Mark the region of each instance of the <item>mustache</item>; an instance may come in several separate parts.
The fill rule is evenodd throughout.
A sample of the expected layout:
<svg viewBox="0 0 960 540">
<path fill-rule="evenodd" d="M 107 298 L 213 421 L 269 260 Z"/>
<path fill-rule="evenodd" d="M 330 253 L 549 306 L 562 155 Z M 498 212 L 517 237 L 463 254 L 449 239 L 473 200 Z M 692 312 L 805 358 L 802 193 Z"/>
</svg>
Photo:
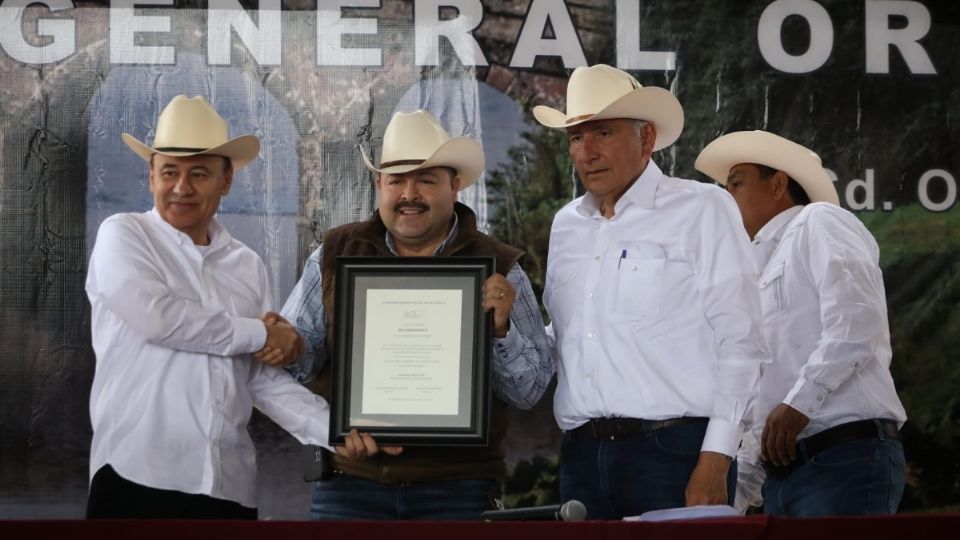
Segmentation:
<svg viewBox="0 0 960 540">
<path fill-rule="evenodd" d="M 399 201 L 394 207 L 394 211 L 397 212 L 405 208 L 409 208 L 422 211 L 428 211 L 430 207 L 426 204 L 421 202 L 411 201 Z"/>
</svg>

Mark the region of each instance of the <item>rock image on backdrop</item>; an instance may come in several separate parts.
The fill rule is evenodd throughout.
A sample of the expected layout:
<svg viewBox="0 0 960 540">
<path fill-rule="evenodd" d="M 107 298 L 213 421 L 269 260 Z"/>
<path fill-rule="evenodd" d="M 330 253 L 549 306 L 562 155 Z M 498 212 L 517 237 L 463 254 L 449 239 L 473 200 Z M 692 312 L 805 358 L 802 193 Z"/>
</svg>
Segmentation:
<svg viewBox="0 0 960 540">
<path fill-rule="evenodd" d="M 773 131 L 817 151 L 834 177 L 842 206 L 856 213 L 880 242 L 894 351 L 892 371 L 909 419 L 903 430 L 908 464 L 908 484 L 901 512 L 960 508 L 960 369 L 952 352 L 960 348 L 960 220 L 956 206 L 960 173 L 960 3 L 944 0 L 758 0 L 721 2 L 704 0 L 282 0 L 137 1 L 3 0 L 0 4 L 0 442 L 0 518 L 81 518 L 86 500 L 90 427 L 87 405 L 94 366 L 84 279 L 96 229 L 112 213 L 148 210 L 151 204 L 143 162 L 119 142 L 123 131 L 149 141 L 155 117 L 175 94 L 203 95 L 226 117 L 234 133 L 254 133 L 264 144 L 259 159 L 239 173 L 218 217 L 234 235 L 259 253 L 271 274 L 273 298 L 285 299 L 324 230 L 369 217 L 377 201 L 372 179 L 360 159 L 358 146 L 377 152 L 385 125 L 394 112 L 426 108 L 452 133 L 480 139 L 488 159 L 484 177 L 461 195 L 488 232 L 528 252 L 523 264 L 539 296 L 542 291 L 550 224 L 555 211 L 582 192 L 567 156 L 565 136 L 536 125 L 529 110 L 538 103 L 562 108 L 567 75 L 577 66 L 605 63 L 630 71 L 643 84 L 668 88 L 684 106 L 687 124 L 678 142 L 654 157 L 667 174 L 707 181 L 692 165 L 701 148 L 720 134 L 753 128 Z M 514 411 L 508 439 L 507 505 L 547 504 L 556 500 L 557 431 L 549 394 L 533 411 Z M 261 518 L 305 519 L 311 486 L 304 482 L 300 445 L 261 415 L 250 426 L 258 449 Z"/>
</svg>

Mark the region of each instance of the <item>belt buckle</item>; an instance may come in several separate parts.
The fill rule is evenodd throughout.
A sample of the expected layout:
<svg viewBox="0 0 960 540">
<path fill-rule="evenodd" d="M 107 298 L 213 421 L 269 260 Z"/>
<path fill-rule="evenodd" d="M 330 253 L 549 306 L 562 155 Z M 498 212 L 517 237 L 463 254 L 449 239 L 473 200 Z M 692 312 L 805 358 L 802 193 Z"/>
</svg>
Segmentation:
<svg viewBox="0 0 960 540">
<path fill-rule="evenodd" d="M 616 440 L 616 437 L 622 433 L 622 426 L 617 418 L 602 418 L 600 419 L 591 419 L 590 421 L 594 439 L 598 440 L 603 439 Z"/>
</svg>

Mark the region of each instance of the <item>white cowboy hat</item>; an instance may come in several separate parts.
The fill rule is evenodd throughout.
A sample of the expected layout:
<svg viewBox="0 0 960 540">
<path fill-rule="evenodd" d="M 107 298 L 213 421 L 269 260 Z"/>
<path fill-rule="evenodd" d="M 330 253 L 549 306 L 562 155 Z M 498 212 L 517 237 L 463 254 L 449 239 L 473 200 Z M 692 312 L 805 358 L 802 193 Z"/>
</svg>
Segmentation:
<svg viewBox="0 0 960 540">
<path fill-rule="evenodd" d="M 461 190 L 474 183 L 483 171 L 485 160 L 481 146 L 474 139 L 467 137 L 452 137 L 443 129 L 432 115 L 421 109 L 410 113 L 398 112 L 391 119 L 384 132 L 380 166 L 376 167 L 361 146 L 360 151 L 367 168 L 374 172 L 386 174 L 402 174 L 416 170 L 442 166 L 454 168 L 461 180 Z"/>
<path fill-rule="evenodd" d="M 792 141 L 768 132 L 758 130 L 731 133 L 720 137 L 709 144 L 702 150 L 695 162 L 695 168 L 725 186 L 731 167 L 744 163 L 764 165 L 785 172 L 802 187 L 812 202 L 828 202 L 839 206 L 839 198 L 832 180 L 822 165 L 821 158 L 814 152 Z"/>
<path fill-rule="evenodd" d="M 599 64 L 589 67 L 577 67 L 568 81 L 566 101 L 566 113 L 542 105 L 534 107 L 533 112 L 538 122 L 550 128 L 563 129 L 585 122 L 606 119 L 634 119 L 648 121 L 655 125 L 657 132 L 654 151 L 662 149 L 674 143 L 682 132 L 684 121 L 683 109 L 677 99 L 667 90 L 657 87 L 643 87 L 634 77 L 623 71 L 604 64 Z"/>
<path fill-rule="evenodd" d="M 181 157 L 199 155 L 214 155 L 230 158 L 235 169 L 242 167 L 257 157 L 260 147 L 259 139 L 252 135 L 245 135 L 228 140 L 228 129 L 226 121 L 216 112 L 202 96 L 190 98 L 179 94 L 171 100 L 161 113 L 157 121 L 156 133 L 152 148 L 126 133 L 121 134 L 123 141 L 137 154 L 148 162 L 153 154 Z"/>
</svg>

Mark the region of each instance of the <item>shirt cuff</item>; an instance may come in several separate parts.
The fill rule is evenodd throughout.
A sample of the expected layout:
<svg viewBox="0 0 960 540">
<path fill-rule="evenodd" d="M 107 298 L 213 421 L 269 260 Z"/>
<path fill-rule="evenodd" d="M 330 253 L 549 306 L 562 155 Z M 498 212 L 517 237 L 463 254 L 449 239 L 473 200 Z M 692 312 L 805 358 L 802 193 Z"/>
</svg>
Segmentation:
<svg viewBox="0 0 960 540">
<path fill-rule="evenodd" d="M 701 449 L 702 452 L 705 451 L 721 453 L 731 458 L 735 458 L 740 441 L 741 432 L 739 426 L 725 419 L 711 418 L 708 424 Z"/>
<path fill-rule="evenodd" d="M 494 337 L 494 355 L 498 358 L 502 365 L 506 366 L 507 361 L 513 358 L 517 357 L 517 349 L 520 343 L 518 335 L 517 326 L 511 322 L 511 327 L 506 336 L 502 338 L 498 338 Z"/>
<path fill-rule="evenodd" d="M 336 453 L 336 448 L 329 443 L 329 408 L 324 415 L 312 416 L 307 419 L 307 435 L 299 441 L 304 444 L 309 444 L 322 447 L 331 452 Z M 314 401 L 323 406 L 326 406 L 323 398 L 318 395 L 314 395 Z"/>
<path fill-rule="evenodd" d="M 230 354 L 243 354 L 256 352 L 263 348 L 266 342 L 267 333 L 265 324 L 262 320 L 255 318 L 236 317 L 232 319 L 233 331 L 233 350 Z"/>
<path fill-rule="evenodd" d="M 811 381 L 801 377 L 787 395 L 783 402 L 808 417 L 814 416 L 821 407 L 829 394 L 825 388 Z"/>
</svg>

